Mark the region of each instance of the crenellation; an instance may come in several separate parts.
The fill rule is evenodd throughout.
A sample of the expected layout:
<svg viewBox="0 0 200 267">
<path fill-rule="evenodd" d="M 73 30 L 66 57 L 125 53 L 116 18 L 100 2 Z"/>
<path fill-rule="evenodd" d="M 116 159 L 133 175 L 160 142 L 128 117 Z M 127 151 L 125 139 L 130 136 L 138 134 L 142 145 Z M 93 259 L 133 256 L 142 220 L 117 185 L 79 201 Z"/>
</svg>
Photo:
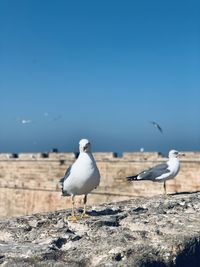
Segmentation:
<svg viewBox="0 0 200 267">
<path fill-rule="evenodd" d="M 117 153 L 113 152 L 94 152 L 93 155 L 96 161 L 97 160 L 111 160 L 117 158 L 118 158 L 118 157 Z"/>
<path fill-rule="evenodd" d="M 162 161 L 167 159 L 167 157 L 163 155 L 159 152 L 124 152 L 120 158 L 117 153 L 113 152 L 94 152 L 93 155 L 95 159 L 96 160 L 101 161 L 99 160 L 106 161 L 114 160 L 121 161 Z M 48 160 L 46 159 L 53 160 L 74 160 L 77 158 L 78 154 L 77 152 L 44 152 L 40 153 L 0 153 L 0 161 L 3 160 L 17 160 L 15 159 L 22 160 Z M 180 152 L 186 154 L 180 159 L 183 161 L 196 161 L 200 160 L 200 152 Z"/>
<path fill-rule="evenodd" d="M 19 159 L 22 160 L 36 160 L 40 158 L 41 157 L 41 153 L 19 153 L 18 156 Z"/>
<path fill-rule="evenodd" d="M 49 159 L 53 159 L 66 160 L 75 160 L 76 158 L 76 153 L 71 152 L 59 153 L 54 153 L 50 152 L 48 155 Z"/>
<path fill-rule="evenodd" d="M 161 153 L 157 152 L 125 152 L 124 151 L 122 159 L 123 158 L 125 160 L 140 160 L 138 161 L 143 160 L 143 161 L 150 160 L 155 160 L 159 159 L 163 157 Z"/>
<path fill-rule="evenodd" d="M 10 158 L 8 153 L 0 153 L 0 161 L 3 160 L 8 160 Z"/>
<path fill-rule="evenodd" d="M 182 151 L 181 153 L 185 154 L 185 157 L 188 158 L 199 158 L 200 160 L 200 152 L 198 151 Z"/>
</svg>

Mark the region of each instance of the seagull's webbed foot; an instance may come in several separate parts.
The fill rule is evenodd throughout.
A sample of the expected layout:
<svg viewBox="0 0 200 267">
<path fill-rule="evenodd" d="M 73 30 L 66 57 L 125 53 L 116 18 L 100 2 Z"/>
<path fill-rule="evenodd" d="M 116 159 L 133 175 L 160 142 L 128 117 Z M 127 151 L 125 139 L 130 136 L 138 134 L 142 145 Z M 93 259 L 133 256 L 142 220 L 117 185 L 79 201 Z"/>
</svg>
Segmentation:
<svg viewBox="0 0 200 267">
<path fill-rule="evenodd" d="M 169 198 L 168 197 L 168 196 L 165 192 L 163 195 L 164 200 L 165 199 Z"/>
<path fill-rule="evenodd" d="M 81 216 L 81 218 L 89 218 L 91 216 L 85 212 L 83 212 Z"/>
<path fill-rule="evenodd" d="M 81 219 L 83 217 L 81 217 L 77 215 L 70 215 L 72 216 L 68 216 L 67 220 L 70 221 L 76 222 L 77 221 Z"/>
</svg>

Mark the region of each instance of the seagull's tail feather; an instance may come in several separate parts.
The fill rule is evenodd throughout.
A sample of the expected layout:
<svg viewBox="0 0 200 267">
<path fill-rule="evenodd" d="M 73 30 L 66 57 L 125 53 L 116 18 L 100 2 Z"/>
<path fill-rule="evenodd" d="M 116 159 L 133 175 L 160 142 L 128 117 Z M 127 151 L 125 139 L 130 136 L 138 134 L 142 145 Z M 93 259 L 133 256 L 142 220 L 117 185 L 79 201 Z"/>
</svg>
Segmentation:
<svg viewBox="0 0 200 267">
<path fill-rule="evenodd" d="M 63 185 L 64 179 L 64 177 L 62 177 L 59 181 L 60 184 Z"/>
<path fill-rule="evenodd" d="M 126 177 L 128 181 L 131 181 L 138 180 L 138 175 L 134 175 L 136 176 L 132 176 Z"/>
<path fill-rule="evenodd" d="M 64 181 L 64 177 L 62 177 L 59 181 L 60 187 L 61 185 L 62 195 L 64 195 L 64 189 L 63 191 L 64 184 L 63 186 Z"/>
<path fill-rule="evenodd" d="M 64 190 L 64 185 L 65 177 L 64 177 L 60 179 L 59 182 L 61 186 L 62 194 L 62 196 L 68 196 L 71 194 L 69 194 L 65 191 Z"/>
</svg>

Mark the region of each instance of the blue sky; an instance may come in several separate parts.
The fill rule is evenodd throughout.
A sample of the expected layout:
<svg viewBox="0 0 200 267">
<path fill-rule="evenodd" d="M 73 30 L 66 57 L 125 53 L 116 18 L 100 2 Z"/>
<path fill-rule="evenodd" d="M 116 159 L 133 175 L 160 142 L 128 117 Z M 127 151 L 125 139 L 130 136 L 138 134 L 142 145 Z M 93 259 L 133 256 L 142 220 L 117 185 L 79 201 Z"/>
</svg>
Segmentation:
<svg viewBox="0 0 200 267">
<path fill-rule="evenodd" d="M 12 152 L 49 151 L 55 147 L 62 151 L 78 151 L 77 143 L 82 137 L 91 139 L 94 151 L 115 151 L 120 153 L 124 151 L 137 151 L 142 147 L 147 151 L 160 151 L 164 153 L 173 147 L 179 150 L 200 150 L 200 1 L 181 1 L 171 0 L 167 1 L 153 0 L 133 1 L 103 0 L 99 1 L 87 0 L 68 1 L 38 0 L 1 0 L 0 5 L 0 115 L 1 124 L 0 131 L 0 152 Z M 153 120 L 158 122 L 163 128 L 163 135 L 148 122 Z M 23 124 L 22 120 L 29 120 L 32 122 Z"/>
</svg>

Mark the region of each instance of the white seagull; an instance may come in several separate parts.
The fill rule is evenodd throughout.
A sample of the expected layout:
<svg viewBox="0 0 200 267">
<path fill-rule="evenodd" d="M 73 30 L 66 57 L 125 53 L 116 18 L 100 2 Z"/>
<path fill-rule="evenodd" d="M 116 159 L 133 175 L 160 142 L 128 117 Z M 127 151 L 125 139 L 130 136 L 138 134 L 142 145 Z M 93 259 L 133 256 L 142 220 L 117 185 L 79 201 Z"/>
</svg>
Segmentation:
<svg viewBox="0 0 200 267">
<path fill-rule="evenodd" d="M 26 121 L 26 119 L 22 119 L 21 122 L 22 124 L 26 124 L 31 123 L 31 120 L 27 119 Z"/>
<path fill-rule="evenodd" d="M 91 152 L 91 146 L 90 142 L 86 139 L 82 139 L 79 143 L 79 147 L 80 153 L 77 159 L 67 170 L 64 177 L 60 181 L 62 188 L 62 196 L 71 196 L 72 204 L 72 214 L 67 219 L 75 221 L 79 218 L 75 215 L 74 208 L 74 197 L 77 195 L 84 195 L 84 208 L 83 213 L 81 217 L 88 217 L 86 210 L 87 194 L 91 192 L 95 188 L 99 185 L 100 181 L 100 174 L 93 156 Z"/>
<path fill-rule="evenodd" d="M 18 118 L 16 119 L 19 123 L 24 124 L 28 124 L 32 122 L 30 119 L 22 119 Z"/>
<path fill-rule="evenodd" d="M 145 170 L 138 174 L 134 176 L 127 177 L 128 181 L 141 180 L 147 180 L 155 182 L 164 182 L 164 192 L 165 196 L 167 196 L 166 189 L 166 181 L 170 179 L 173 179 L 178 173 L 180 169 L 179 156 L 180 155 L 185 155 L 182 153 L 177 152 L 179 151 L 174 150 L 170 150 L 169 153 L 169 160 L 165 163 L 160 164 L 153 167 L 149 169 Z"/>
</svg>

